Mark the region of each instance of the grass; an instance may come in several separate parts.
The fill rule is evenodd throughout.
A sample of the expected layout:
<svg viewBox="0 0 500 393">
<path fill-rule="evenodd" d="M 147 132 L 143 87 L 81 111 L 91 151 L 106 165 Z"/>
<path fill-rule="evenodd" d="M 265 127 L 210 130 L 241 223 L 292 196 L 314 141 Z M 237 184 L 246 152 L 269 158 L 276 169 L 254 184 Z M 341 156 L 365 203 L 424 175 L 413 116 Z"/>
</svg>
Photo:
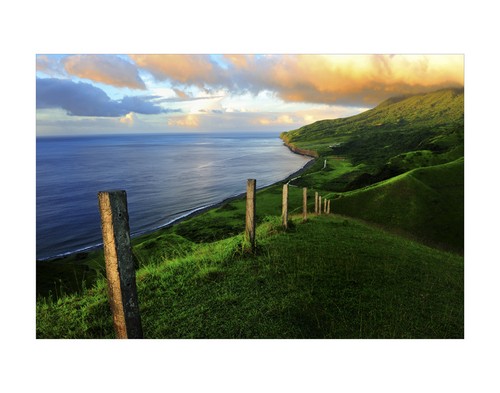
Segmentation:
<svg viewBox="0 0 500 393">
<path fill-rule="evenodd" d="M 327 156 L 319 158 L 309 172 L 292 181 L 291 184 L 300 187 L 307 187 L 310 189 L 315 189 L 325 191 L 335 191 L 340 192 L 344 190 L 350 182 L 354 180 L 359 174 L 363 172 L 365 165 L 362 164 L 355 166 L 345 158 L 336 156 Z"/>
<path fill-rule="evenodd" d="M 240 198 L 227 203 L 218 208 L 210 210 L 176 225 L 173 231 L 178 234 L 192 241 L 199 242 L 206 242 L 218 240 L 241 233 L 244 229 L 245 221 L 245 206 L 246 202 L 244 198 Z M 281 212 L 282 200 L 282 182 L 278 184 L 258 191 L 256 195 L 257 202 L 256 213 L 256 223 L 261 223 L 270 216 L 275 216 L 277 212 Z M 290 187 L 289 192 L 289 206 L 302 206 L 302 188 Z M 311 201 L 311 206 L 315 202 Z"/>
<path fill-rule="evenodd" d="M 58 298 L 66 294 L 75 293 L 80 293 L 86 288 L 93 285 L 97 279 L 105 275 L 104 257 L 101 249 L 86 253 L 79 253 L 52 260 L 36 262 L 36 289 L 37 297 L 47 297 Z"/>
<path fill-rule="evenodd" d="M 463 252 L 464 238 L 464 158 L 449 163 L 412 170 L 401 175 L 365 188 L 341 194 L 338 198 L 333 201 L 333 210 L 338 213 L 360 218 L 392 229 L 404 231 L 432 244 L 458 252 Z"/>
<path fill-rule="evenodd" d="M 141 313 L 145 338 L 463 338 L 463 257 L 442 252 L 349 219 L 321 216 L 304 223 L 296 216 L 292 230 L 283 231 L 278 218 L 270 218 L 258 227 L 259 246 L 256 257 L 245 252 L 241 235 L 207 244 L 195 245 L 191 253 L 184 257 L 168 259 L 160 258 L 136 271 Z M 95 287 L 84 290 L 83 295 L 74 294 L 55 300 L 49 298 L 39 299 L 37 306 L 37 338 L 114 338 L 110 312 L 106 297 L 105 280 L 100 279 Z"/>
</svg>

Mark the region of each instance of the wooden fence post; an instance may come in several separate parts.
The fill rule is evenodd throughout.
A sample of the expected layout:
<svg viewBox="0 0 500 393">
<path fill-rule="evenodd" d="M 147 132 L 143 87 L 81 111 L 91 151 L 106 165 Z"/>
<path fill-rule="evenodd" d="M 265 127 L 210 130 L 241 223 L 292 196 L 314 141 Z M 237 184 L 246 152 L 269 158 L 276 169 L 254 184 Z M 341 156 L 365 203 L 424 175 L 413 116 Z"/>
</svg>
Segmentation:
<svg viewBox="0 0 500 393">
<path fill-rule="evenodd" d="M 318 205 L 318 215 L 321 215 L 322 205 L 322 197 L 320 196 L 319 195 L 318 202 L 319 200 Z"/>
<path fill-rule="evenodd" d="M 289 228 L 288 227 L 288 184 L 284 184 L 283 186 L 282 203 L 282 222 L 285 229 Z"/>
<path fill-rule="evenodd" d="M 143 334 L 139 308 L 136 284 L 134 260 L 131 249 L 129 223 L 126 192 L 122 190 L 115 191 L 104 191 L 98 193 L 99 208 L 101 217 L 101 222 L 108 289 L 108 296 L 113 317 L 114 326 L 117 337 L 121 339 L 143 338 Z"/>
<path fill-rule="evenodd" d="M 315 192 L 315 214 L 318 214 L 318 192 Z"/>
<path fill-rule="evenodd" d="M 305 186 L 303 189 L 303 220 L 304 222 L 307 221 L 307 189 Z"/>
<path fill-rule="evenodd" d="M 323 210 L 326 215 L 327 209 L 327 199 L 324 199 L 324 208 Z"/>
<path fill-rule="evenodd" d="M 328 200 L 327 209 L 327 214 L 331 214 L 330 213 L 331 200 Z"/>
<path fill-rule="evenodd" d="M 246 223 L 245 236 L 246 240 L 250 242 L 252 250 L 253 252 L 255 248 L 255 203 L 256 199 L 255 195 L 256 191 L 256 179 L 248 179 L 247 182 L 246 208 Z"/>
</svg>

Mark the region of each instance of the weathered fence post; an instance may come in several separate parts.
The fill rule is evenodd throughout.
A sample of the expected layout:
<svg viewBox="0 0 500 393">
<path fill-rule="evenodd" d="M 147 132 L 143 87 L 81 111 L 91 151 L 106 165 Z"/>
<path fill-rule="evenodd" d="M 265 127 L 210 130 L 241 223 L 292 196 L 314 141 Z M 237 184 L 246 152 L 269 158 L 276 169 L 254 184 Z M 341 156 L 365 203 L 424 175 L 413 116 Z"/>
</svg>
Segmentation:
<svg viewBox="0 0 500 393">
<path fill-rule="evenodd" d="M 307 221 L 307 188 L 304 187 L 303 190 L 303 221 Z"/>
<path fill-rule="evenodd" d="M 328 200 L 327 209 L 327 214 L 331 214 L 330 213 L 331 200 Z"/>
<path fill-rule="evenodd" d="M 323 197 L 319 196 L 318 201 L 318 215 L 321 215 L 322 205 L 322 198 Z"/>
<path fill-rule="evenodd" d="M 315 214 L 318 214 L 318 192 L 315 192 Z"/>
<path fill-rule="evenodd" d="M 288 184 L 284 184 L 283 186 L 282 205 L 282 222 L 285 229 L 289 228 L 288 227 Z"/>
<path fill-rule="evenodd" d="M 250 242 L 252 250 L 253 252 L 255 248 L 255 204 L 256 196 L 255 198 L 256 188 L 256 179 L 248 179 L 247 182 L 246 208 L 246 225 L 245 236 L 246 240 Z"/>
<path fill-rule="evenodd" d="M 326 215 L 327 209 L 327 199 L 324 199 L 324 208 L 323 210 Z"/>
<path fill-rule="evenodd" d="M 129 223 L 126 192 L 122 190 L 115 191 L 104 191 L 98 193 L 99 208 L 101 217 L 101 226 L 103 239 L 106 274 L 108 285 L 108 296 L 113 317 L 114 326 L 117 338 L 143 338 L 143 334 L 139 308 L 135 274 L 134 260 L 131 249 Z"/>
</svg>

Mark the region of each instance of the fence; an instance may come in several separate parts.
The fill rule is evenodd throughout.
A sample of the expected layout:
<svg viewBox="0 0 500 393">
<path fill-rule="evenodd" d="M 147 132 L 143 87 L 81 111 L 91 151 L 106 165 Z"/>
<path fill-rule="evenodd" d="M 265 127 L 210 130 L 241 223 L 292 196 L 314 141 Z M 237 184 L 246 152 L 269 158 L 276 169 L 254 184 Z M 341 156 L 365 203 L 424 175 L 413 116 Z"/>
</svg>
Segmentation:
<svg viewBox="0 0 500 393">
<path fill-rule="evenodd" d="M 116 337 L 125 339 L 130 338 L 143 338 L 142 324 L 139 309 L 135 272 L 134 260 L 131 247 L 129 222 L 126 191 L 122 190 L 98 192 L 98 199 L 101 218 L 101 223 L 108 288 L 108 297 L 113 317 L 113 321 Z M 250 244 L 251 252 L 255 252 L 256 242 L 255 220 L 256 216 L 256 179 L 247 179 L 245 233 L 245 240 Z M 315 201 L 314 210 L 316 215 L 330 214 L 330 201 L 315 192 Z M 282 225 L 286 230 L 289 224 L 288 203 L 289 184 L 284 184 L 282 196 Z M 306 222 L 308 215 L 308 189 L 303 187 L 302 219 Z"/>
</svg>

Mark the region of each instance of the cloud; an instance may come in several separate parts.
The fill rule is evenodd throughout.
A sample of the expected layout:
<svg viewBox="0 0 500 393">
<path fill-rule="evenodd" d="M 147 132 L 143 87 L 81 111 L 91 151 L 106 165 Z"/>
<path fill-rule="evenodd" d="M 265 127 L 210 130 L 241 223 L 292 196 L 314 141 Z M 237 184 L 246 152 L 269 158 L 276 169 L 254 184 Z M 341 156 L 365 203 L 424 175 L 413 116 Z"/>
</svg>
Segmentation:
<svg viewBox="0 0 500 393">
<path fill-rule="evenodd" d="M 118 102 L 123 111 L 132 112 L 143 114 L 156 114 L 170 112 L 174 112 L 177 110 L 168 110 L 164 109 L 150 101 L 155 100 L 156 96 L 127 96 Z"/>
<path fill-rule="evenodd" d="M 205 92 L 198 93 L 202 95 L 193 96 L 192 94 L 177 88 L 166 89 L 164 88 L 157 88 L 151 90 L 157 94 L 154 101 L 158 103 L 165 102 L 178 102 L 178 103 L 195 101 L 204 100 L 210 100 L 222 98 L 226 96 L 222 94 L 209 94 Z M 171 96 L 173 92 L 174 96 Z"/>
<path fill-rule="evenodd" d="M 194 85 L 200 87 L 206 87 L 223 85 L 227 85 L 226 76 L 223 69 L 219 66 L 207 55 L 190 55 L 168 54 L 158 54 L 156 55 L 130 55 L 130 57 L 139 67 L 148 71 L 158 80 L 162 81 L 167 79 L 177 83 L 188 85 Z"/>
<path fill-rule="evenodd" d="M 51 108 L 61 108 L 65 110 L 68 115 L 79 116 L 116 117 L 124 116 L 131 112 L 143 114 L 156 114 L 174 111 L 163 108 L 149 101 L 154 97 L 125 97 L 120 100 L 111 100 L 104 91 L 88 83 L 80 82 L 76 83 L 69 80 L 65 80 L 53 78 L 37 78 L 36 83 L 36 105 L 38 109 Z"/>
<path fill-rule="evenodd" d="M 191 98 L 187 93 L 179 89 L 173 88 L 173 90 L 178 98 L 182 100 L 187 100 Z"/>
<path fill-rule="evenodd" d="M 135 123 L 137 116 L 132 112 L 130 112 L 124 116 L 119 118 L 119 122 L 125 124 L 129 125 L 133 125 Z"/>
<path fill-rule="evenodd" d="M 198 127 L 200 123 L 199 117 L 195 115 L 189 114 L 189 115 L 181 117 L 173 118 L 168 119 L 168 125 L 171 126 L 194 128 Z"/>
<path fill-rule="evenodd" d="M 51 76 L 61 76 L 65 74 L 64 70 L 61 64 L 59 59 L 54 57 L 50 57 L 46 55 L 36 55 L 36 70 L 44 73 Z"/>
<path fill-rule="evenodd" d="M 290 115 L 286 114 L 282 115 L 270 118 L 268 117 L 258 118 L 255 122 L 261 125 L 268 125 L 275 124 L 273 125 L 282 124 L 292 124 L 296 122 Z"/>
<path fill-rule="evenodd" d="M 117 56 L 111 55 L 72 55 L 63 59 L 64 68 L 68 74 L 117 87 L 125 87 L 135 89 L 146 89 L 145 84 L 139 75 L 135 65 Z"/>
<path fill-rule="evenodd" d="M 463 87 L 463 56 L 459 55 L 263 55 L 226 55 L 217 63 L 209 55 L 131 55 L 138 66 L 148 71 L 158 80 L 170 80 L 173 84 L 194 85 L 204 89 L 223 88 L 235 93 L 250 92 L 254 94 L 267 90 L 273 92 L 284 101 L 334 104 L 351 106 L 374 105 L 391 96 L 429 91 L 447 87 Z"/>
<path fill-rule="evenodd" d="M 288 56 L 243 56 L 231 56 L 226 58 L 234 70 L 235 77 L 239 86 L 255 91 L 259 91 L 266 88 L 276 92 L 279 97 L 288 102 L 308 102 L 347 105 L 357 105 L 376 104 L 391 96 L 435 90 L 439 88 L 463 86 L 463 56 L 419 55 L 398 55 L 394 56 L 384 55 L 298 55 Z"/>
</svg>

